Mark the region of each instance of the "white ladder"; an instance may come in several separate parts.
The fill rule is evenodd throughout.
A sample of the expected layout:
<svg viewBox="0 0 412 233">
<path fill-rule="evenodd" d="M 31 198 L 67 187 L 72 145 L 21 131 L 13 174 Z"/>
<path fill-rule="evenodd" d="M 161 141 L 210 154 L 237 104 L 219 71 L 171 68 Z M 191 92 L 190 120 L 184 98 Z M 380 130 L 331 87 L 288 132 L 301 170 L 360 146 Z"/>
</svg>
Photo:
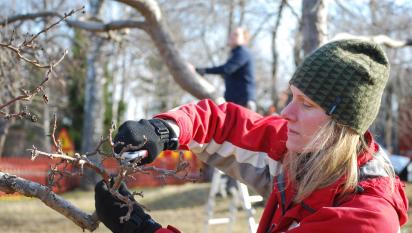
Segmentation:
<svg viewBox="0 0 412 233">
<path fill-rule="evenodd" d="M 252 203 L 263 201 L 262 197 L 258 195 L 250 196 L 248 189 L 246 185 L 237 181 L 238 189 L 231 187 L 229 191 L 232 196 L 232 199 L 229 205 L 229 217 L 221 218 L 214 218 L 215 199 L 220 190 L 225 188 L 222 184 L 222 178 L 223 172 L 215 168 L 214 171 L 209 194 L 208 201 L 206 205 L 206 213 L 207 217 L 205 223 L 204 233 L 208 233 L 210 225 L 223 224 L 228 224 L 227 232 L 232 233 L 234 224 L 236 219 L 237 207 L 240 201 L 243 209 L 246 213 L 248 222 L 248 227 L 249 233 L 255 233 L 257 229 L 257 224 L 254 218 L 255 209 L 252 207 Z M 222 195 L 225 196 L 227 190 L 221 190 Z"/>
</svg>

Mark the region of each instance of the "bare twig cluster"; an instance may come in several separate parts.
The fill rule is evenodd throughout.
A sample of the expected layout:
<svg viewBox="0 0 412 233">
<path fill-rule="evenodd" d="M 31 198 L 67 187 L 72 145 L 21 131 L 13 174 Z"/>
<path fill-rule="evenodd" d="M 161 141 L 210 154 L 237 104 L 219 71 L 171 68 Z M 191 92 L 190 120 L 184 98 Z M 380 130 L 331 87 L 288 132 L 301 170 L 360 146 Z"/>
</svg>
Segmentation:
<svg viewBox="0 0 412 233">
<path fill-rule="evenodd" d="M 35 34 L 30 36 L 29 38 L 25 37 L 24 40 L 17 45 L 13 43 L 15 43 L 16 32 L 14 29 L 10 38 L 7 42 L 0 42 L 0 48 L 7 49 L 15 54 L 17 58 L 27 63 L 32 65 L 36 68 L 42 69 L 46 69 L 43 80 L 34 88 L 31 90 L 20 89 L 21 93 L 16 97 L 13 98 L 5 103 L 0 104 L 0 116 L 7 119 L 16 118 L 25 118 L 34 121 L 38 120 L 26 109 L 16 113 L 8 113 L 2 110 L 18 101 L 30 101 L 32 98 L 40 93 L 42 93 L 43 100 L 47 105 L 48 101 L 48 97 L 44 90 L 46 82 L 49 81 L 50 77 L 53 73 L 55 67 L 61 63 L 65 57 L 68 52 L 66 48 L 59 57 L 58 59 L 47 64 L 43 64 L 37 59 L 28 57 L 23 54 L 27 53 L 26 50 L 35 51 L 43 48 L 39 48 L 36 43 L 36 40 L 40 35 L 45 33 L 69 17 L 76 13 L 80 11 L 84 12 L 84 6 L 76 10 L 73 10 L 67 13 L 57 21 L 46 27 Z"/>
<path fill-rule="evenodd" d="M 76 152 L 73 157 L 63 152 L 60 142 L 56 140 L 55 133 L 57 126 L 56 116 L 54 116 L 53 131 L 51 135 L 53 143 L 56 148 L 56 152 L 51 153 L 38 150 L 34 145 L 30 150 L 33 160 L 40 156 L 56 160 L 60 161 L 50 168 L 48 175 L 48 186 L 58 185 L 58 183 L 64 176 L 83 175 L 83 171 L 84 167 L 91 168 L 102 177 L 111 193 L 121 201 L 120 205 L 128 207 L 128 211 L 125 216 L 121 217 L 120 222 L 128 221 L 134 205 L 136 204 L 146 209 L 148 209 L 127 196 L 124 196 L 117 191 L 121 184 L 127 179 L 133 179 L 134 173 L 143 173 L 156 172 L 158 179 L 164 179 L 169 176 L 184 180 L 194 181 L 198 180 L 198 177 L 188 177 L 189 163 L 183 159 L 183 153 L 180 153 L 178 164 L 174 170 L 163 169 L 152 166 L 142 166 L 140 163 L 142 158 L 131 161 L 125 162 L 124 152 L 141 150 L 146 143 L 146 140 L 140 145 L 135 146 L 131 145 L 125 145 L 120 153 L 116 154 L 113 149 L 119 144 L 125 144 L 122 142 L 113 143 L 112 135 L 115 129 L 114 123 L 109 130 L 109 134 L 106 138 L 102 138 L 94 151 L 81 154 Z M 88 158 L 88 156 L 99 155 L 105 158 L 113 158 L 118 162 L 119 168 L 117 174 L 110 174 L 102 164 L 93 161 Z M 111 149 L 108 153 L 102 149 L 103 144 L 109 144 Z M 79 171 L 71 171 L 67 168 L 69 164 L 81 170 Z M 142 196 L 142 193 L 136 193 L 132 194 Z"/>
</svg>

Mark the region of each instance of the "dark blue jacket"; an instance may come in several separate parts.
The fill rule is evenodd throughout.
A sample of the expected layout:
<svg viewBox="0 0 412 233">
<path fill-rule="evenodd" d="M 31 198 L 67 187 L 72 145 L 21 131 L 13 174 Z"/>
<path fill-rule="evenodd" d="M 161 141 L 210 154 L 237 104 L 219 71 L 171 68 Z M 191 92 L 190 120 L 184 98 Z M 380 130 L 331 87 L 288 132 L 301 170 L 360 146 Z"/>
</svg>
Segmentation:
<svg viewBox="0 0 412 233">
<path fill-rule="evenodd" d="M 219 66 L 207 68 L 205 69 L 205 73 L 212 74 L 219 74 L 223 75 L 225 83 L 225 92 L 224 96 L 226 101 L 235 103 L 241 105 L 246 106 L 246 103 L 250 100 L 256 101 L 255 87 L 254 62 L 252 57 L 248 49 L 244 46 L 239 46 L 231 50 L 231 55 L 225 64 Z"/>
</svg>

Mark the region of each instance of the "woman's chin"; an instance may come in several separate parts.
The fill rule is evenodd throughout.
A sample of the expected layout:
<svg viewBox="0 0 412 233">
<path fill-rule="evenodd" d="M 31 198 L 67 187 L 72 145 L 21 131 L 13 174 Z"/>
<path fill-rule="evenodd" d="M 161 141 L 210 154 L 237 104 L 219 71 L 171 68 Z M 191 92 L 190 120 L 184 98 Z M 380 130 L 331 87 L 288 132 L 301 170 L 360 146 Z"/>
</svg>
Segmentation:
<svg viewBox="0 0 412 233">
<path fill-rule="evenodd" d="M 287 150 L 290 152 L 295 153 L 301 153 L 303 149 L 302 145 L 300 143 L 291 141 L 288 140 L 286 143 Z"/>
</svg>

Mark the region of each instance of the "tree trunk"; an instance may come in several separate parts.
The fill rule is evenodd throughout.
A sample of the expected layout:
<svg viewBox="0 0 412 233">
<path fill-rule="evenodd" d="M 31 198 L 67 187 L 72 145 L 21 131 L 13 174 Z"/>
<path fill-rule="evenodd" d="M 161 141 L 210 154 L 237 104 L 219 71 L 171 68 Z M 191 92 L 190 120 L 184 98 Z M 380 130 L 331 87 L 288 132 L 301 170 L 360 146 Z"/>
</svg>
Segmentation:
<svg viewBox="0 0 412 233">
<path fill-rule="evenodd" d="M 104 108 L 105 110 L 103 94 L 104 75 L 103 68 L 100 61 L 101 55 L 101 50 L 104 40 L 100 37 L 93 33 L 91 33 L 89 43 L 89 50 L 87 53 L 87 72 L 85 86 L 84 122 L 83 124 L 82 141 L 82 147 L 81 149 L 82 153 L 93 151 L 100 141 L 101 136 L 103 135 L 104 115 Z M 97 181 L 97 175 L 93 172 L 87 169 L 86 169 L 80 185 L 84 189 L 92 189 Z M 97 16 L 101 7 L 102 1 L 98 0 L 90 1 L 92 16 Z M 89 158 L 95 160 L 99 158 Z"/>
<path fill-rule="evenodd" d="M 327 41 L 327 6 L 325 0 L 302 0 L 302 24 L 303 46 L 304 56 L 306 56 Z"/>
<path fill-rule="evenodd" d="M 4 146 L 6 138 L 10 124 L 10 120 L 4 119 L 5 118 L 0 118 L 0 159 L 3 156 Z"/>
<path fill-rule="evenodd" d="M 278 53 L 276 45 L 277 34 L 279 28 L 283 10 L 286 3 L 286 1 L 282 0 L 279 6 L 278 11 L 278 16 L 276 20 L 275 26 L 272 32 L 272 62 L 272 69 L 271 88 L 270 86 L 272 104 L 275 108 L 276 112 L 279 112 L 278 97 L 277 85 L 278 67 Z"/>
</svg>

